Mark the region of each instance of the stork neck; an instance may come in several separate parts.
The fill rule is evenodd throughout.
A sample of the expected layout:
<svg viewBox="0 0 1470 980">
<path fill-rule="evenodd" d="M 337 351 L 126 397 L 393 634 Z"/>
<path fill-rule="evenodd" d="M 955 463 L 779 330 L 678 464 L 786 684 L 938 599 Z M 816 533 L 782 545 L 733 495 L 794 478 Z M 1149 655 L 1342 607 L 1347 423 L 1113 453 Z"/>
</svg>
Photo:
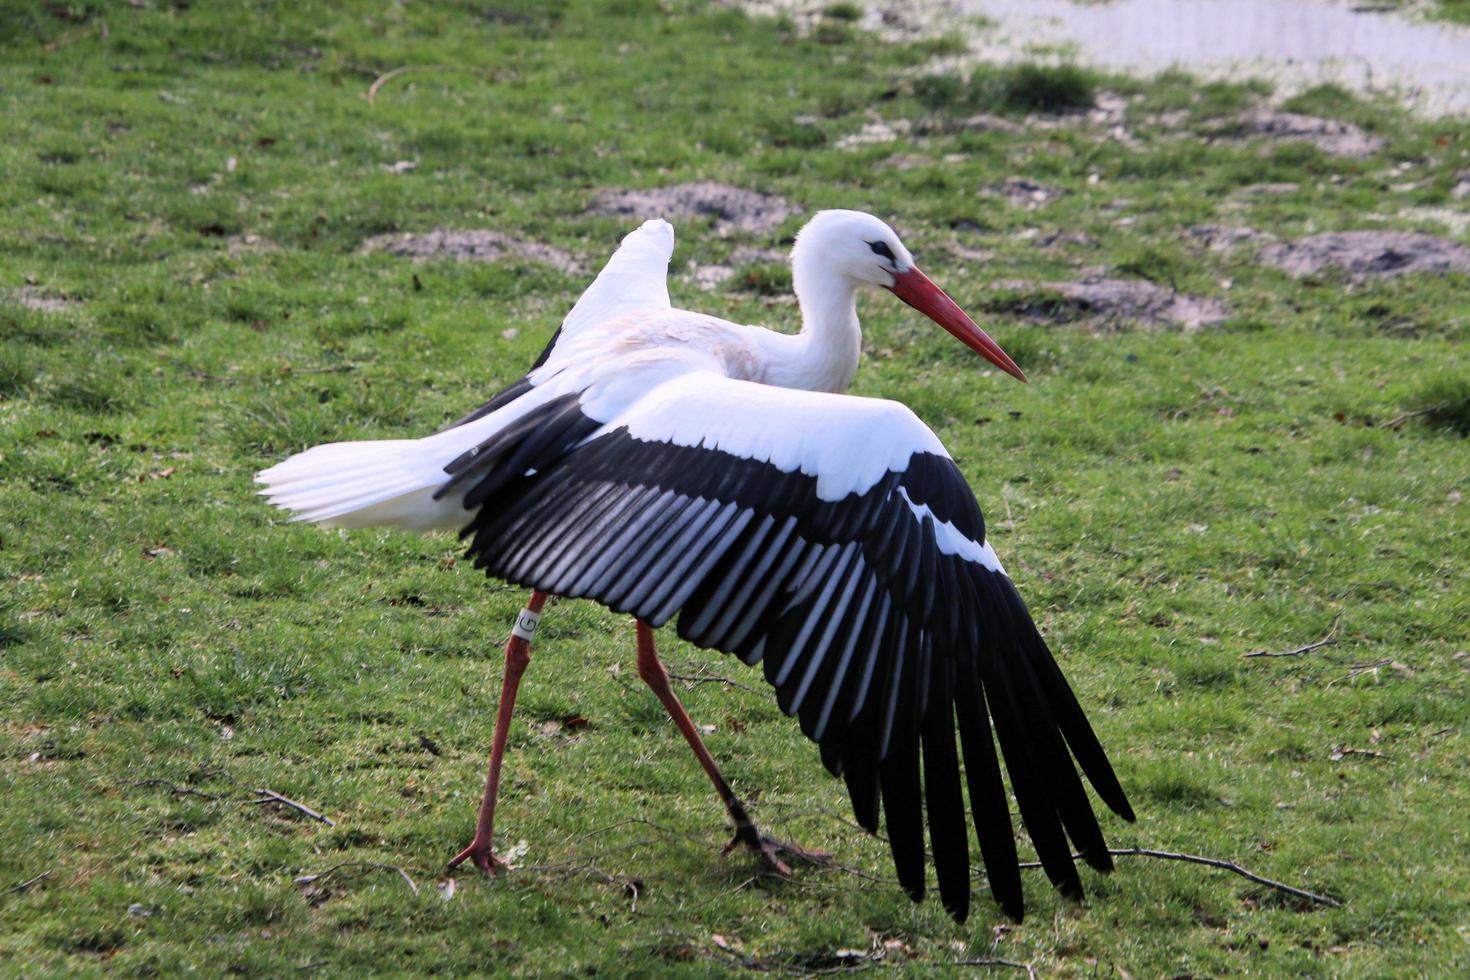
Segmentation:
<svg viewBox="0 0 1470 980">
<path fill-rule="evenodd" d="M 801 387 L 816 390 L 841 392 L 851 384 L 858 366 L 861 349 L 861 333 L 855 305 L 856 286 L 850 279 L 825 266 L 801 259 L 806 257 L 798 253 L 793 264 L 793 281 L 803 321 L 795 364 L 801 375 Z"/>
</svg>

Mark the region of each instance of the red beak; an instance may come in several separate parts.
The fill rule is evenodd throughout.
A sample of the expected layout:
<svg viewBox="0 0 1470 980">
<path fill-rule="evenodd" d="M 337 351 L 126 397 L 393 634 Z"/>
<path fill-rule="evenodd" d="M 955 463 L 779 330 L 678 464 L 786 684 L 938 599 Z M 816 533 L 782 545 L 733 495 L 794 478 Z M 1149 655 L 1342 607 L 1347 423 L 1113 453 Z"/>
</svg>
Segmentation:
<svg viewBox="0 0 1470 980">
<path fill-rule="evenodd" d="M 999 368 L 1023 382 L 1029 381 L 1021 370 L 995 341 L 986 334 L 947 294 L 916 267 L 896 275 L 894 284 L 888 288 L 904 302 L 927 316 Z"/>
</svg>

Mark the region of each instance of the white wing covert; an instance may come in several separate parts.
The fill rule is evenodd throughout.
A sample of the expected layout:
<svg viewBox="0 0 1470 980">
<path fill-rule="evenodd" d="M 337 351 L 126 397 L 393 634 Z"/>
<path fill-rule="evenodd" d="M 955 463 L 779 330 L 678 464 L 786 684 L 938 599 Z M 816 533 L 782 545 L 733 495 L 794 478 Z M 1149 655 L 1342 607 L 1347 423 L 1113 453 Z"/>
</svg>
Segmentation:
<svg viewBox="0 0 1470 980">
<path fill-rule="evenodd" d="M 454 428 L 484 417 L 518 399 L 546 380 L 546 373 L 541 370 L 566 341 L 631 313 L 672 308 L 667 289 L 667 271 L 674 244 L 674 229 L 666 220 L 652 219 L 626 235 L 617 250 L 568 314 L 527 373 L 474 410 L 445 428 Z"/>
<path fill-rule="evenodd" d="M 648 310 L 662 310 L 672 308 L 667 289 L 668 266 L 674 246 L 674 229 L 666 220 L 652 219 L 626 235 L 615 253 L 564 319 L 559 331 L 564 336 L 571 336 L 598 324 L 609 322 L 625 314 Z"/>
</svg>

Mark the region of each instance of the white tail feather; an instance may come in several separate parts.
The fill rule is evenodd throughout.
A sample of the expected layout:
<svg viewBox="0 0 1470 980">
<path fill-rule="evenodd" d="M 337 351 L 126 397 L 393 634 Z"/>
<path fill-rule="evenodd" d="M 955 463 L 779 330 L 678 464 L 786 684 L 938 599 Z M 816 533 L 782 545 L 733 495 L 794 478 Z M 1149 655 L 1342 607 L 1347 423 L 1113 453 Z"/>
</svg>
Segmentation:
<svg viewBox="0 0 1470 980">
<path fill-rule="evenodd" d="M 421 439 L 338 442 L 311 447 L 261 472 L 255 477 L 271 504 L 292 512 L 292 519 L 330 527 L 355 528 L 386 526 L 415 530 L 460 529 L 472 518 L 463 506 L 465 487 L 436 500 L 433 494 L 450 479 L 444 467 L 506 426 L 563 392 L 556 384 L 545 384 L 487 415 L 470 422 Z"/>
<path fill-rule="evenodd" d="M 313 447 L 257 474 L 256 482 L 265 486 L 261 492 L 276 506 L 292 511 L 292 519 L 330 527 L 357 528 L 385 525 L 415 530 L 458 529 L 470 518 L 463 508 L 462 494 L 451 494 L 440 500 L 433 499 L 433 494 L 447 479 L 441 458 L 444 451 L 430 452 L 425 440 L 380 440 L 336 443 Z"/>
</svg>

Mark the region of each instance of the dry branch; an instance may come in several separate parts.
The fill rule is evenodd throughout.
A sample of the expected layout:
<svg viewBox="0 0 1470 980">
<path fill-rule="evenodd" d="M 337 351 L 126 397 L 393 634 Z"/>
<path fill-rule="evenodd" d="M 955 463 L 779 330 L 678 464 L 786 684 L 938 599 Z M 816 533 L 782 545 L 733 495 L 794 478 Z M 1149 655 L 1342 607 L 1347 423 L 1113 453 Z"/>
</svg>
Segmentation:
<svg viewBox="0 0 1470 980">
<path fill-rule="evenodd" d="M 366 94 L 367 102 L 374 104 L 377 93 L 382 86 L 392 80 L 405 74 L 419 72 L 452 72 L 456 71 L 482 75 L 488 77 L 489 73 L 481 69 L 468 66 L 452 65 L 420 65 L 416 66 L 403 66 L 389 71 L 378 76 L 370 86 Z"/>
<path fill-rule="evenodd" d="M 336 826 L 336 822 L 308 806 L 267 788 L 254 789 L 255 798 L 233 801 L 245 805 L 256 805 L 272 803 L 281 804 L 328 826 Z M 172 796 L 192 796 L 211 802 L 225 800 L 226 797 L 212 794 L 188 787 L 180 786 L 163 779 L 152 778 L 150 779 L 124 781 L 123 785 L 142 787 L 160 787 L 166 789 Z"/>
<path fill-rule="evenodd" d="M 298 802 L 266 788 L 262 788 L 254 790 L 260 797 L 246 802 L 250 804 L 279 803 L 289 807 L 309 817 L 329 826 L 336 826 L 335 821 Z"/>
<path fill-rule="evenodd" d="M 955 961 L 955 965 L 964 966 L 999 966 L 1023 970 L 1027 973 L 1028 980 L 1033 980 L 1037 976 L 1032 964 L 998 958 L 987 957 L 985 958 L 974 958 Z"/>
<path fill-rule="evenodd" d="M 33 885 L 47 878 L 53 874 L 53 870 L 48 870 L 9 888 L 0 894 L 7 895 L 25 892 Z"/>
<path fill-rule="evenodd" d="M 701 684 L 714 683 L 741 690 L 764 697 L 765 693 L 726 676 L 716 673 L 707 665 L 692 662 L 684 664 L 676 665 L 669 675 L 671 679 L 685 683 L 688 690 Z M 695 673 L 689 674 L 680 671 L 694 669 Z"/>
<path fill-rule="evenodd" d="M 1231 861 L 1195 855 L 1134 847 L 1135 848 L 1109 849 L 1107 853 L 1113 856 L 1139 856 L 1196 864 L 1229 871 L 1261 885 L 1308 901 L 1312 903 L 1332 907 L 1340 907 L 1343 903 L 1336 898 L 1315 893 L 1261 876 Z M 1041 867 L 1040 862 L 1023 862 L 1020 867 L 1028 869 Z M 1074 859 L 1081 859 L 1083 854 L 1073 854 Z"/>
<path fill-rule="evenodd" d="M 641 879 L 632 879 L 604 871 L 592 865 L 567 862 L 568 863 L 522 867 L 520 870 L 525 873 L 534 873 L 549 877 L 553 880 L 563 880 L 575 877 L 591 877 L 619 887 L 631 898 L 630 911 L 637 913 L 637 905 L 645 886 Z"/>
<path fill-rule="evenodd" d="M 209 801 L 218 801 L 222 797 L 204 792 L 189 787 L 179 786 L 162 779 L 153 778 L 142 780 L 128 780 L 123 784 L 140 787 L 162 787 L 167 789 L 172 796 L 193 796 Z"/>
<path fill-rule="evenodd" d="M 1406 412 L 1382 423 L 1382 427 L 1395 430 L 1399 429 L 1407 422 L 1413 419 L 1425 416 L 1445 407 L 1441 404 L 1418 410 Z"/>
<path fill-rule="evenodd" d="M 1264 650 L 1255 651 L 1243 655 L 1247 658 L 1275 658 L 1300 656 L 1326 646 L 1333 645 L 1337 642 L 1335 636 L 1340 620 L 1335 619 L 1328 633 L 1322 638 L 1316 641 L 1294 649 L 1276 652 Z"/>
</svg>

